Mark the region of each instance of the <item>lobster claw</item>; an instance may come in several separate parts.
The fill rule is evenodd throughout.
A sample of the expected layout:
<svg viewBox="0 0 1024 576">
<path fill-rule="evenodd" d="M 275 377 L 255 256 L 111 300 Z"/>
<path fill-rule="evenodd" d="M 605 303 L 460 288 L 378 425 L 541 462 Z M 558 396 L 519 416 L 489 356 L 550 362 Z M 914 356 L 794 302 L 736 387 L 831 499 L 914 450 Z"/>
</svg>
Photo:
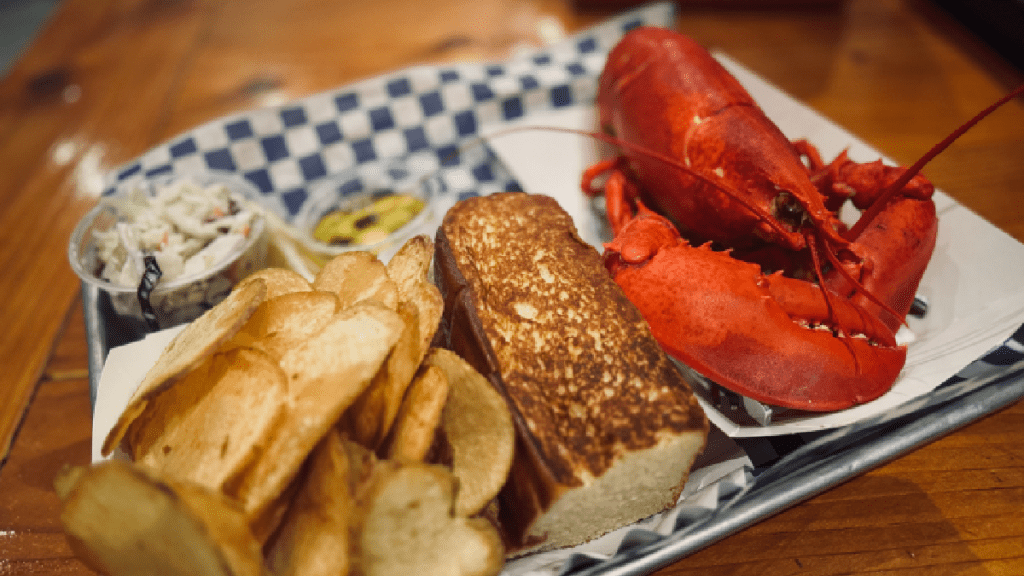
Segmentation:
<svg viewBox="0 0 1024 576">
<path fill-rule="evenodd" d="M 776 406 L 813 411 L 839 410 L 874 399 L 888 391 L 904 364 L 907 349 L 896 344 L 893 333 L 879 319 L 832 292 L 827 298 L 818 285 L 776 274 L 765 276 L 758 265 L 735 259 L 727 252 L 715 251 L 708 245 L 693 247 L 679 236 L 671 222 L 639 205 L 639 214 L 625 226 L 614 240 L 605 245 L 605 264 L 617 283 L 649 323 L 653 334 L 669 354 L 718 384 L 750 398 Z"/>
</svg>

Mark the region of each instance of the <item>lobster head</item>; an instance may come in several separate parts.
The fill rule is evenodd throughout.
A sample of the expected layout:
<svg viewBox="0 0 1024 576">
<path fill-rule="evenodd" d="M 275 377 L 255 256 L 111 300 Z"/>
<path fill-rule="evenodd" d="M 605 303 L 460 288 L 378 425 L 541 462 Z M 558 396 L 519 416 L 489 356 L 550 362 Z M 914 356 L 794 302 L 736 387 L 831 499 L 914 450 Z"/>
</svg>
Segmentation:
<svg viewBox="0 0 1024 576">
<path fill-rule="evenodd" d="M 806 241 L 801 229 L 809 222 L 833 239 L 836 219 L 810 180 L 801 155 L 734 77 L 697 42 L 681 34 L 661 28 L 645 27 L 632 30 L 612 49 L 599 81 L 597 104 L 601 127 L 614 137 L 627 161 L 631 179 L 637 181 L 639 194 L 648 205 L 671 218 L 688 235 L 744 250 L 767 243 L 793 250 L 805 249 Z"/>
</svg>

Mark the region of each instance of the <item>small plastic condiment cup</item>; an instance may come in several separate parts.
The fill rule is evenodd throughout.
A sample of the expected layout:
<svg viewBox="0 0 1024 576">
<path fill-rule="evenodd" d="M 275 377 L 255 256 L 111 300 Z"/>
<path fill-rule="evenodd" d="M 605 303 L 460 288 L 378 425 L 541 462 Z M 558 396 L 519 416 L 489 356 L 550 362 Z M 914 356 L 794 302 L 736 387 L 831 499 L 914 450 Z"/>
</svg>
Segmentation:
<svg viewBox="0 0 1024 576">
<path fill-rule="evenodd" d="M 225 298 L 236 284 L 251 273 L 265 266 L 267 250 L 266 224 L 261 211 L 256 211 L 248 236 L 242 244 L 211 267 L 197 274 L 182 276 L 166 282 L 158 281 L 149 294 L 148 302 L 155 314 L 156 326 L 144 315 L 139 293 L 139 286 L 127 286 L 113 283 L 97 276 L 101 267 L 96 251 L 94 233 L 112 228 L 118 221 L 129 217 L 118 204 L 107 200 L 126 196 L 137 189 L 153 197 L 160 188 L 188 180 L 200 186 L 225 185 L 239 200 L 258 205 L 260 193 L 256 188 L 241 177 L 231 173 L 210 171 L 182 174 L 171 174 L 126 180 L 81 219 L 70 237 L 68 255 L 71 266 L 82 282 L 98 289 L 100 299 L 109 299 L 108 322 L 117 323 L 122 332 L 131 331 L 140 334 L 189 322 L 197 318 Z M 99 301 L 100 309 L 106 309 L 107 302 Z"/>
<path fill-rule="evenodd" d="M 408 239 L 420 234 L 434 235 L 437 224 L 437 195 L 444 185 L 436 169 L 421 167 L 404 160 L 361 165 L 319 181 L 309 187 L 307 198 L 295 217 L 293 222 L 307 258 L 311 259 L 317 268 L 339 254 L 354 251 L 369 251 L 386 263 Z M 406 223 L 378 241 L 365 244 L 355 243 L 340 245 L 323 242 L 313 236 L 319 222 L 334 210 L 353 210 L 368 204 L 371 200 L 399 193 L 422 201 L 422 209 Z"/>
</svg>

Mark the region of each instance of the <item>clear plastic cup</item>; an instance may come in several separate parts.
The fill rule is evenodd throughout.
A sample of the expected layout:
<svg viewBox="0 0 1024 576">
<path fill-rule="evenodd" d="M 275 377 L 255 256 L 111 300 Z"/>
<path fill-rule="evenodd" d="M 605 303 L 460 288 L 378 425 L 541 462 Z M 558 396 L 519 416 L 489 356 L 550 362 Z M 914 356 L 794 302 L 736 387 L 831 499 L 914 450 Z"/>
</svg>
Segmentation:
<svg viewBox="0 0 1024 576">
<path fill-rule="evenodd" d="M 360 250 L 372 252 L 385 262 L 411 237 L 424 233 L 433 236 L 436 230 L 438 213 L 435 200 L 443 184 L 436 170 L 425 166 L 419 167 L 404 161 L 391 161 L 380 164 L 360 166 L 322 180 L 309 188 L 307 199 L 295 217 L 294 224 L 305 255 L 314 268 L 318 268 L 335 256 L 345 252 Z M 404 201 L 414 199 L 422 204 L 418 211 L 403 225 L 374 230 L 361 242 L 355 241 L 345 244 L 325 242 L 315 237 L 315 230 L 322 220 L 336 210 L 352 213 L 364 208 L 385 204 L 399 197 Z M 386 224 L 387 213 L 363 216 L 368 225 Z"/>
<path fill-rule="evenodd" d="M 100 298 L 108 297 L 112 317 L 107 321 L 124 323 L 136 329 L 144 327 L 143 332 L 166 328 L 194 320 L 223 299 L 239 281 L 265 265 L 267 253 L 266 223 L 261 213 L 257 211 L 245 241 L 226 254 L 209 268 L 197 273 L 178 277 L 168 281 L 158 281 L 149 293 L 148 302 L 155 316 L 156 326 L 144 314 L 144 305 L 140 302 L 139 287 L 117 284 L 97 276 L 101 267 L 96 248 L 96 232 L 108 230 L 118 222 L 134 216 L 115 201 L 138 189 L 152 196 L 162 187 L 186 180 L 204 187 L 217 184 L 224 185 L 241 201 L 257 204 L 260 193 L 256 188 L 241 177 L 230 173 L 203 172 L 198 173 L 167 175 L 128 180 L 119 185 L 113 194 L 106 197 L 83 217 L 73 232 L 69 242 L 68 255 L 71 267 L 83 282 L 98 289 Z"/>
</svg>

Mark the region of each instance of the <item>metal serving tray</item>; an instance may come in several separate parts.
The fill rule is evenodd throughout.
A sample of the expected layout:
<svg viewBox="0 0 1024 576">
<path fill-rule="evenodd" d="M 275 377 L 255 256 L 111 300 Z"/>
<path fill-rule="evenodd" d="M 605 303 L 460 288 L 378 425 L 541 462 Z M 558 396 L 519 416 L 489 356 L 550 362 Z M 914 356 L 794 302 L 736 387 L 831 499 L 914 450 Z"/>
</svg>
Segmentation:
<svg viewBox="0 0 1024 576">
<path fill-rule="evenodd" d="M 1024 397 L 1024 326 L 1006 342 L 973 363 L 931 393 L 885 414 L 825 433 L 741 439 L 737 441 L 753 464 L 740 481 L 720 482 L 717 500 L 710 506 L 694 507 L 677 515 L 671 534 L 663 535 L 638 529 L 627 534 L 614 554 L 609 557 L 580 553 L 567 557 L 558 575 L 636 575 L 650 573 L 770 516 L 1013 403 Z M 84 314 L 89 338 L 90 373 L 95 387 L 108 347 L 132 337 L 133 332 L 126 332 L 103 322 L 104 303 L 94 287 L 83 287 Z"/>
<path fill-rule="evenodd" d="M 260 186 L 268 207 L 287 219 L 299 212 L 309 184 L 356 164 L 376 162 L 395 157 L 417 157 L 432 160 L 444 176 L 444 203 L 470 195 L 520 189 L 520 184 L 499 157 L 487 146 L 476 141 L 483 128 L 516 123 L 533 115 L 592 102 L 604 55 L 625 31 L 642 24 L 670 26 L 675 22 L 672 2 L 639 7 L 560 43 L 505 62 L 410 68 L 289 104 L 213 121 L 176 137 L 109 175 L 108 185 L 133 177 L 208 168 L 236 171 Z M 712 498 L 676 508 L 668 530 L 627 529 L 610 553 L 563 551 L 554 561 L 527 568 L 511 563 L 507 574 L 632 575 L 652 572 L 775 513 L 901 455 L 1024 397 L 1024 326 L 929 393 L 874 416 L 831 430 L 728 440 L 746 455 L 745 466 L 713 482 Z M 83 285 L 82 294 L 88 342 L 93 406 L 108 350 L 144 337 L 145 326 L 113 322 L 109 301 L 93 287 Z M 411 100 L 421 115 L 411 119 L 403 115 Z"/>
</svg>

